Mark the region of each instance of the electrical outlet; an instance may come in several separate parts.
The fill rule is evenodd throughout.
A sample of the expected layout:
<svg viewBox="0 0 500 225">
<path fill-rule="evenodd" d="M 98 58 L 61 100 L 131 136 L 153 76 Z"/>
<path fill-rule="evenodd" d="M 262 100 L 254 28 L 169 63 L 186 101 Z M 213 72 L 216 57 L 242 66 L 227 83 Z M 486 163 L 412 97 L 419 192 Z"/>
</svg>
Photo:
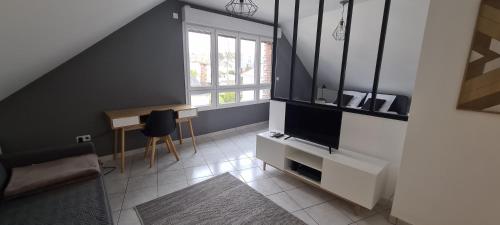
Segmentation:
<svg viewBox="0 0 500 225">
<path fill-rule="evenodd" d="M 176 13 L 174 12 L 172 16 L 173 19 L 179 19 L 179 17 L 178 13 Z"/>
<path fill-rule="evenodd" d="M 77 136 L 76 139 L 76 143 L 89 142 L 91 141 L 91 135 L 80 135 L 82 136 Z"/>
</svg>

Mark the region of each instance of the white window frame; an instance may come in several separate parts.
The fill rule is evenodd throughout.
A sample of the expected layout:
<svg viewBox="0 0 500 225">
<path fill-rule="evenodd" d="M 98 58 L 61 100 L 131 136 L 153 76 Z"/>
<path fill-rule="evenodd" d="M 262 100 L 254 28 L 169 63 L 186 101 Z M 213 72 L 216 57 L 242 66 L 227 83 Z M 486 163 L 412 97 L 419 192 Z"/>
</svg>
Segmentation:
<svg viewBox="0 0 500 225">
<path fill-rule="evenodd" d="M 259 93 L 261 89 L 270 89 L 271 84 L 260 84 L 260 52 L 261 41 L 267 41 L 272 43 L 272 39 L 273 38 L 239 32 L 203 26 L 187 23 L 183 23 L 184 54 L 185 74 L 185 80 L 186 100 L 187 104 L 191 104 L 191 94 L 211 93 L 211 105 L 198 107 L 200 111 L 241 106 L 269 102 L 269 100 L 259 100 Z M 188 32 L 197 32 L 211 34 L 211 56 L 210 60 L 211 66 L 211 86 L 203 87 L 190 87 L 190 80 L 189 42 L 188 36 Z M 218 63 L 218 35 L 236 37 L 236 44 L 235 48 L 236 52 L 236 69 L 235 73 L 236 77 L 236 85 L 226 86 L 219 86 L 218 81 L 219 76 Z M 255 70 L 254 79 L 254 84 L 250 85 L 240 85 L 240 60 L 241 54 L 240 43 L 241 39 L 255 41 L 255 53 L 254 66 Z M 236 92 L 236 102 L 228 104 L 219 104 L 219 92 L 234 91 Z M 240 92 L 246 90 L 254 90 L 254 101 L 240 102 Z"/>
</svg>

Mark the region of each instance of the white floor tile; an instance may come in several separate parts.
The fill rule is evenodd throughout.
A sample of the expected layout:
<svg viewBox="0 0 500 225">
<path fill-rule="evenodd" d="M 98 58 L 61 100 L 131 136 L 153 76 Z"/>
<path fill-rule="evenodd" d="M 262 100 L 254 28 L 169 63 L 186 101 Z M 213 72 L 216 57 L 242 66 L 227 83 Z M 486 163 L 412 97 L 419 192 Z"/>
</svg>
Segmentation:
<svg viewBox="0 0 500 225">
<path fill-rule="evenodd" d="M 187 178 L 184 170 L 182 169 L 178 170 L 165 171 L 160 173 L 158 173 L 158 185 L 162 185 L 170 183 L 176 183 L 180 182 L 187 181 Z"/>
<path fill-rule="evenodd" d="M 291 176 L 286 174 L 281 174 L 283 175 L 276 176 L 272 178 L 274 182 L 284 190 L 290 190 L 301 187 L 305 186 L 306 184 L 299 180 Z"/>
<path fill-rule="evenodd" d="M 156 187 L 158 183 L 157 176 L 157 174 L 149 174 L 145 175 L 139 176 L 129 178 L 128 184 L 127 187 L 127 191 L 132 191 L 140 189 L 142 189 L 150 187 Z"/>
<path fill-rule="evenodd" d="M 150 168 L 149 166 L 150 166 L 149 160 L 137 160 L 139 161 L 135 161 L 132 163 L 131 172 L 131 177 L 138 176 L 140 176 L 148 174 L 153 174 L 157 172 L 157 167 L 156 162 L 153 167 Z"/>
<path fill-rule="evenodd" d="M 118 224 L 118 222 L 120 214 L 121 211 L 116 211 L 112 213 L 113 220 L 113 224 L 116 224 L 114 225 Z"/>
<path fill-rule="evenodd" d="M 282 189 L 278 186 L 270 179 L 259 179 L 261 180 L 256 180 L 252 182 L 249 182 L 248 185 L 260 193 L 264 195 L 270 195 L 282 192 Z"/>
<path fill-rule="evenodd" d="M 179 181 L 181 182 L 174 183 L 170 183 L 158 186 L 158 196 L 160 196 L 160 197 L 171 193 L 182 189 L 188 186 L 188 182 L 186 181 Z"/>
<path fill-rule="evenodd" d="M 387 218 L 382 215 L 378 214 L 364 219 L 356 222 L 356 225 L 392 225 L 387 219 Z"/>
<path fill-rule="evenodd" d="M 119 211 L 121 210 L 124 198 L 125 195 L 122 193 L 118 193 L 116 194 L 112 194 L 108 196 L 111 209 L 114 212 Z"/>
<path fill-rule="evenodd" d="M 158 189 L 157 187 L 153 187 L 151 188 L 146 188 L 129 192 L 126 193 L 122 208 L 124 209 L 128 209 L 136 206 L 145 202 L 155 199 L 158 195 Z"/>
<path fill-rule="evenodd" d="M 206 164 L 205 166 L 201 166 L 188 168 L 184 169 L 186 175 L 188 179 L 192 179 L 204 177 L 213 175 L 210 169 Z"/>
<path fill-rule="evenodd" d="M 216 153 L 204 154 L 203 157 L 206 163 L 207 162 L 209 164 L 213 163 L 229 161 L 223 153 L 219 152 Z"/>
<path fill-rule="evenodd" d="M 309 225 L 317 225 L 317 224 L 304 210 L 300 210 L 293 213 L 292 214 L 300 219 L 305 223 Z"/>
<path fill-rule="evenodd" d="M 158 168 L 158 173 L 161 173 L 167 171 L 178 170 L 183 169 L 182 162 L 178 161 L 162 161 L 164 162 L 159 162 L 157 166 Z"/>
<path fill-rule="evenodd" d="M 355 205 L 342 199 L 337 198 L 332 201 L 332 203 L 336 204 L 341 211 L 353 221 L 357 221 L 374 215 L 378 213 L 378 211 L 374 210 L 368 210 L 364 208 L 361 208 L 357 215 L 355 212 Z"/>
<path fill-rule="evenodd" d="M 257 160 L 248 159 L 248 158 L 246 159 L 241 159 L 237 160 L 229 161 L 233 166 L 234 168 L 238 170 L 242 170 L 257 167 L 259 167 L 259 164 Z"/>
<path fill-rule="evenodd" d="M 140 222 L 136 212 L 134 209 L 126 209 L 128 210 L 123 210 L 120 215 L 120 217 L 118 223 L 120 225 L 140 225 Z"/>
<path fill-rule="evenodd" d="M 129 179 L 119 179 L 117 180 L 105 180 L 105 187 L 108 194 L 123 193 L 127 192 L 126 191 L 128 180 Z"/>
<path fill-rule="evenodd" d="M 304 187 L 299 188 L 287 191 L 286 191 L 302 208 L 306 208 L 317 204 L 325 202 L 329 200 L 333 199 L 333 196 L 319 189 L 308 186 L 304 186 Z"/>
<path fill-rule="evenodd" d="M 196 184 L 203 181 L 207 180 L 214 177 L 215 176 L 206 176 L 208 177 L 204 177 L 192 179 L 188 180 L 188 185 L 191 185 Z"/>
<path fill-rule="evenodd" d="M 260 169 L 256 167 L 254 168 L 246 169 L 244 170 L 236 171 L 236 174 L 240 175 L 244 180 L 246 182 L 251 182 L 255 180 L 268 178 L 266 174 Z"/>
<path fill-rule="evenodd" d="M 230 162 L 221 162 L 217 163 L 207 164 L 213 174 L 216 175 L 222 174 L 228 172 L 236 171 L 236 170 Z"/>
<path fill-rule="evenodd" d="M 294 212 L 300 210 L 301 208 L 289 195 L 284 192 L 281 192 L 276 194 L 267 196 L 268 198 L 281 207 L 290 212 Z"/>
<path fill-rule="evenodd" d="M 327 202 L 305 209 L 305 211 L 320 225 L 347 225 L 353 222 L 352 220 L 351 220 L 334 205 L 329 202 Z"/>
</svg>

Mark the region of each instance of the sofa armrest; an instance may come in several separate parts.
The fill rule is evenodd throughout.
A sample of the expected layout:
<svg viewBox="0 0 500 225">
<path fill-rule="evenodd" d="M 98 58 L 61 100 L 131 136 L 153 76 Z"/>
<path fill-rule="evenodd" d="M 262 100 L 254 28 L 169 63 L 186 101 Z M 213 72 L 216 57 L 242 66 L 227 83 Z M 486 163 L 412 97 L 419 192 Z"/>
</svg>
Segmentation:
<svg viewBox="0 0 500 225">
<path fill-rule="evenodd" d="M 69 157 L 77 156 L 87 154 L 96 154 L 95 148 L 93 143 L 87 142 L 88 143 L 83 143 L 67 146 L 51 148 L 40 149 L 35 151 L 30 151 L 11 154 L 5 155 L 1 157 L 1 163 L 6 167 L 10 169 L 15 167 L 19 167 L 51 161 Z"/>
</svg>

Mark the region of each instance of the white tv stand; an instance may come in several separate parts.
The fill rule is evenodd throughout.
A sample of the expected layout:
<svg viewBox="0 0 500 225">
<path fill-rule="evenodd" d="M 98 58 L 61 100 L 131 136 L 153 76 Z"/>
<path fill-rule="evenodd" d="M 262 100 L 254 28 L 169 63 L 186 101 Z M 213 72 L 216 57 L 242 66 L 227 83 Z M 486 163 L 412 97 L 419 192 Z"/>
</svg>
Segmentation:
<svg viewBox="0 0 500 225">
<path fill-rule="evenodd" d="M 310 184 L 325 190 L 361 206 L 368 209 L 372 209 L 381 197 L 385 180 L 386 169 L 388 162 L 368 156 L 344 149 L 337 150 L 330 154 L 328 148 L 294 138 L 285 139 L 285 137 L 277 138 L 271 137 L 271 132 L 265 132 L 257 135 L 256 153 L 256 157 L 264 162 L 264 165 L 269 164 Z M 321 179 L 319 182 L 302 175 L 291 169 L 292 161 L 296 162 L 321 172 Z"/>
</svg>

